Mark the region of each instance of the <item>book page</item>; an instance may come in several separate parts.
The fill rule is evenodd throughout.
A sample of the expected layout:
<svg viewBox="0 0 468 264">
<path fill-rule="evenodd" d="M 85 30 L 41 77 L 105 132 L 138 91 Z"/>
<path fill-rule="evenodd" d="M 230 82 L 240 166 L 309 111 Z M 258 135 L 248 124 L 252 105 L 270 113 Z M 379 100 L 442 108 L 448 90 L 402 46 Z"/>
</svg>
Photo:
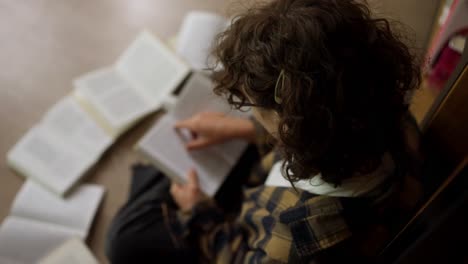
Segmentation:
<svg viewBox="0 0 468 264">
<path fill-rule="evenodd" d="M 214 151 L 219 155 L 222 156 L 226 163 L 233 167 L 237 162 L 246 149 L 248 145 L 248 142 L 244 140 L 239 139 L 235 139 L 213 146 Z"/>
<path fill-rule="evenodd" d="M 98 207 L 102 199 L 105 190 L 101 186 L 90 184 L 82 184 L 73 190 L 70 194 L 63 198 L 57 196 L 49 192 L 34 182 L 26 181 L 16 196 L 11 209 L 11 215 L 29 219 L 33 219 L 37 221 L 50 223 L 56 225 L 63 226 L 76 231 L 80 238 L 86 238 L 89 229 Z"/>
<path fill-rule="evenodd" d="M 12 260 L 6 263 L 23 263 L 25 264 L 36 263 L 52 250 L 63 243 L 67 240 L 76 236 L 76 233 L 63 227 L 57 226 L 51 224 L 38 222 L 33 220 L 20 218 L 18 217 L 10 216 L 5 219 L 0 227 L 0 259 Z"/>
<path fill-rule="evenodd" d="M 19 173 L 24 176 L 38 181 L 46 187 L 57 194 L 62 195 L 76 182 L 95 161 L 95 157 L 87 155 L 75 148 L 69 146 L 69 143 L 62 141 L 47 130 L 40 126 L 36 126 L 28 131 L 12 149 L 7 153 L 7 161 L 10 166 Z"/>
<path fill-rule="evenodd" d="M 231 109 L 231 108 L 224 99 L 214 94 L 213 91 L 214 85 L 210 79 L 201 73 L 193 73 L 184 86 L 174 107 L 170 114 L 174 116 L 176 119 L 181 120 L 189 118 L 199 112 L 219 112 L 231 115 L 236 115 L 238 111 Z"/>
<path fill-rule="evenodd" d="M 161 119 L 157 121 L 156 125 L 148 132 L 138 144 L 139 149 L 152 159 L 164 165 L 160 169 L 169 176 L 176 175 L 176 178 L 185 181 L 187 173 L 191 169 L 195 169 L 198 175 L 200 185 L 202 190 L 209 196 L 213 196 L 224 180 L 231 168 L 221 156 L 217 155 L 212 148 L 208 148 L 197 151 L 188 151 L 185 147 L 185 143 L 177 133 L 174 128 L 175 120 L 168 115 L 164 115 Z"/>
<path fill-rule="evenodd" d="M 150 100 L 145 99 L 145 96 L 134 89 L 130 83 L 114 69 L 110 68 L 105 68 L 85 75 L 75 80 L 74 84 L 79 95 L 89 102 L 104 118 L 116 132 L 120 132 L 129 126 L 134 122 L 148 113 L 153 110 Z"/>
<path fill-rule="evenodd" d="M 9 258 L 2 256 L 0 256 L 0 263 L 5 264 L 25 264 L 24 262 L 17 260 Z"/>
<path fill-rule="evenodd" d="M 176 49 L 177 54 L 179 55 L 188 62 L 190 66 L 196 70 L 203 70 L 213 65 L 213 60 L 210 54 L 216 35 L 220 33 L 226 29 L 229 23 L 226 18 L 212 13 L 200 11 L 192 11 L 187 14 L 179 31 Z"/>
<path fill-rule="evenodd" d="M 97 264 L 99 263 L 92 253 L 82 241 L 77 239 L 71 239 L 66 242 L 55 249 L 48 255 L 39 262 L 39 264 Z"/>
<path fill-rule="evenodd" d="M 117 63 L 116 68 L 131 84 L 149 99 L 152 101 L 154 107 L 158 107 L 164 97 L 171 93 L 188 74 L 190 72 L 190 68 L 172 53 L 163 43 L 148 32 L 142 32 L 121 57 Z"/>
<path fill-rule="evenodd" d="M 78 103 L 74 98 L 68 96 L 56 103 L 46 114 L 43 120 L 42 125 L 47 127 L 50 131 L 70 143 L 70 146 L 81 150 L 86 154 L 98 158 L 111 144 L 113 140 L 92 118 Z"/>
</svg>

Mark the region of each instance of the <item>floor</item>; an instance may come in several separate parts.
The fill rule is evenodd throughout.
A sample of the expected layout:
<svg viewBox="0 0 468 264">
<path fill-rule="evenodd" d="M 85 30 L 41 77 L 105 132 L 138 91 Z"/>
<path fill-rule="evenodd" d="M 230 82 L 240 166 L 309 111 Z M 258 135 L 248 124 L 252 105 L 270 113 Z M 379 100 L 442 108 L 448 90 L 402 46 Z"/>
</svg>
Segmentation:
<svg viewBox="0 0 468 264">
<path fill-rule="evenodd" d="M 202 9 L 231 14 L 243 4 L 228 4 L 229 0 L 87 0 L 37 0 L 33 1 L 19 0 L 0 0 L 0 169 L 0 221 L 4 219 L 8 213 L 11 202 L 24 180 L 8 169 L 5 163 L 5 154 L 20 137 L 37 122 L 47 109 L 56 101 L 71 91 L 73 79 L 83 73 L 113 63 L 119 55 L 142 28 L 146 28 L 167 40 L 176 33 L 184 14 L 189 10 Z M 120 138 L 118 142 L 107 152 L 97 166 L 89 174 L 84 181 L 98 183 L 107 187 L 107 193 L 93 226 L 91 234 L 87 242 L 100 261 L 106 262 L 103 250 L 103 243 L 107 227 L 113 215 L 125 199 L 129 180 L 129 166 L 139 159 L 132 150 L 132 146 L 148 127 L 156 116 L 153 115 Z M 418 44 L 422 46 L 429 33 L 435 7 L 427 8 L 426 0 L 403 1 L 407 10 L 397 17 L 413 26 L 416 32 Z M 419 100 L 415 107 L 419 120 L 423 116 L 433 97 L 420 97 L 425 100 Z M 383 0 L 373 2 L 381 2 L 382 10 L 398 11 L 400 1 Z M 418 10 L 417 1 L 424 4 L 424 8 Z"/>
</svg>

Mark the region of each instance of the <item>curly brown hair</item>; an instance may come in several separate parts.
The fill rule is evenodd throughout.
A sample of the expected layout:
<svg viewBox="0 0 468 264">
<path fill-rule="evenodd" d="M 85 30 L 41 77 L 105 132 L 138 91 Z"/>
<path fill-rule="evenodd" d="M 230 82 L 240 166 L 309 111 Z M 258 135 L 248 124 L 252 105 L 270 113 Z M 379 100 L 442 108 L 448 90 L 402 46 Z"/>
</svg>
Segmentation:
<svg viewBox="0 0 468 264">
<path fill-rule="evenodd" d="M 404 41 L 403 35 L 392 28 L 393 24 L 386 19 L 373 17 L 366 2 L 351 0 L 276 0 L 250 9 L 233 19 L 231 26 L 219 36 L 213 53 L 221 66 L 214 71 L 215 93 L 226 96 L 229 102 L 237 108 L 248 102 L 244 92 L 261 108 L 277 112 L 280 118 L 278 129 L 280 146 L 284 153 L 289 180 L 307 179 L 319 172 L 328 183 L 340 184 L 342 180 L 358 173 L 368 173 L 378 166 L 384 153 L 391 152 L 397 163 L 404 160 L 401 120 L 408 111 L 408 104 L 405 99 L 407 93 L 420 85 L 420 65 Z M 278 88 L 282 103 L 275 102 L 275 85 L 281 71 L 284 71 L 284 84 Z"/>
</svg>

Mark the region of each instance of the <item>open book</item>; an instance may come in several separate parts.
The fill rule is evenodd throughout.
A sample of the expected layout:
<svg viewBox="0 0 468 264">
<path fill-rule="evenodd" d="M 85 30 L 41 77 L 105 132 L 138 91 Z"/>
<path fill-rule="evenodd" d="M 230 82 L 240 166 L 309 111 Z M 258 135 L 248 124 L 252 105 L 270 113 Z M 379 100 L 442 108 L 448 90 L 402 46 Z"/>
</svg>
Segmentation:
<svg viewBox="0 0 468 264">
<path fill-rule="evenodd" d="M 75 87 L 74 94 L 79 100 L 100 122 L 111 135 L 118 135 L 127 129 L 144 116 L 162 106 L 164 99 L 190 74 L 190 68 L 174 54 L 160 41 L 147 32 L 142 32 L 124 53 L 114 66 L 101 69 L 87 74 L 74 81 Z"/>
<path fill-rule="evenodd" d="M 213 47 L 214 41 L 216 36 L 227 28 L 231 23 L 225 18 L 219 15 L 213 13 L 202 11 L 190 11 L 185 17 L 179 31 L 177 41 L 175 47 L 176 53 L 188 62 L 193 69 L 200 71 L 213 66 L 213 57 L 210 55 Z"/>
<path fill-rule="evenodd" d="M 142 32 L 124 53 L 115 65 L 86 75 L 76 80 L 73 94 L 61 100 L 50 109 L 36 126 L 26 133 L 7 155 L 7 163 L 18 173 L 39 182 L 50 190 L 60 195 L 64 195 L 92 165 L 96 163 L 105 150 L 112 144 L 119 135 L 144 116 L 160 107 L 165 99 L 189 74 L 190 68 L 184 63 L 157 39 L 147 32 Z"/>
<path fill-rule="evenodd" d="M 7 155 L 7 163 L 20 174 L 28 177 L 40 183 L 48 189 L 57 194 L 63 195 L 99 158 L 105 150 L 109 147 L 113 140 L 72 97 L 66 97 L 53 106 L 45 115 L 41 122 L 26 133 Z"/>
<path fill-rule="evenodd" d="M 174 126 L 177 121 L 191 117 L 193 114 L 204 111 L 220 112 L 231 115 L 238 116 L 245 116 L 248 114 L 234 110 L 222 99 L 212 93 L 213 86 L 211 81 L 203 75 L 198 73 L 194 73 L 187 82 L 182 91 L 174 108 L 161 118 L 139 142 L 136 147 L 146 157 L 151 161 L 163 172 L 170 177 L 179 182 L 185 182 L 187 172 L 192 168 L 196 170 L 200 183 L 201 188 L 207 195 L 212 196 L 214 195 L 247 146 L 247 143 L 241 140 L 235 140 L 203 149 L 189 152 L 185 146 L 185 140 L 175 131 Z"/>
<path fill-rule="evenodd" d="M 97 264 L 99 263 L 95 257 L 81 240 L 77 239 L 70 239 L 55 249 L 38 263 L 41 264 Z"/>
<path fill-rule="evenodd" d="M 101 186 L 89 184 L 84 184 L 75 189 L 69 196 L 64 199 L 60 198 L 45 190 L 32 181 L 28 181 L 23 184 L 13 203 L 9 216 L 5 219 L 0 227 L 0 261 L 7 263 L 35 263 L 55 248 L 67 240 L 75 237 L 84 240 L 87 236 L 93 219 L 104 194 L 104 190 Z"/>
</svg>

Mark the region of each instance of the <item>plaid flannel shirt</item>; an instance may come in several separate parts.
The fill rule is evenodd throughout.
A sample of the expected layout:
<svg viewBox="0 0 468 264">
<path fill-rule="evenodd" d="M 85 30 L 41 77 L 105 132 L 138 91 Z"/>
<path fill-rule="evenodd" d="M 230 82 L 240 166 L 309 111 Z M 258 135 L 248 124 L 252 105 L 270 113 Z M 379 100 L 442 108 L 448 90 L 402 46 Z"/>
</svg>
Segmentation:
<svg viewBox="0 0 468 264">
<path fill-rule="evenodd" d="M 247 191 L 241 212 L 238 218 L 233 221 L 226 221 L 216 207 L 205 204 L 201 205 L 195 209 L 196 213 L 185 222 L 190 232 L 197 230 L 198 244 L 202 262 L 220 263 L 293 263 L 300 259 L 308 259 L 317 253 L 331 247 L 348 238 L 351 234 L 345 220 L 341 214 L 342 207 L 339 200 L 335 198 L 314 195 L 307 192 L 297 192 L 291 188 L 261 186 Z"/>
</svg>

